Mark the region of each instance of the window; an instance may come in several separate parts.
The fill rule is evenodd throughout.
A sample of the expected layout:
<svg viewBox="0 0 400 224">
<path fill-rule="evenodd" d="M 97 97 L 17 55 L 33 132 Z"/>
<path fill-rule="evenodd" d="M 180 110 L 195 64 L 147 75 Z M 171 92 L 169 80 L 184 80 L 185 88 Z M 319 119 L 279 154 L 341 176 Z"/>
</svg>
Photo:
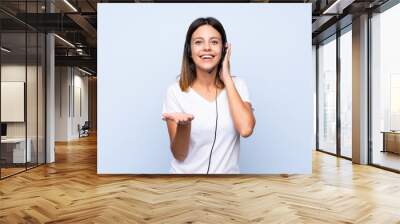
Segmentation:
<svg viewBox="0 0 400 224">
<path fill-rule="evenodd" d="M 372 49 L 371 96 L 372 94 L 371 105 L 372 110 L 371 113 L 372 123 L 371 127 L 372 139 L 372 153 L 371 155 L 373 164 L 393 169 L 400 170 L 400 76 L 400 65 L 399 61 L 400 55 L 400 34 L 398 31 L 398 24 L 400 24 L 400 5 L 397 5 L 379 14 L 375 14 L 371 19 Z"/>
<path fill-rule="evenodd" d="M 323 44 L 318 46 L 318 52 L 318 113 L 318 149 L 332 153 L 336 153 L 336 41 L 335 36 Z"/>
<path fill-rule="evenodd" d="M 351 25 L 345 30 L 343 31 L 340 37 L 340 119 L 341 123 L 340 128 L 340 137 L 341 141 L 340 154 L 345 157 L 352 158 L 352 38 Z"/>
</svg>

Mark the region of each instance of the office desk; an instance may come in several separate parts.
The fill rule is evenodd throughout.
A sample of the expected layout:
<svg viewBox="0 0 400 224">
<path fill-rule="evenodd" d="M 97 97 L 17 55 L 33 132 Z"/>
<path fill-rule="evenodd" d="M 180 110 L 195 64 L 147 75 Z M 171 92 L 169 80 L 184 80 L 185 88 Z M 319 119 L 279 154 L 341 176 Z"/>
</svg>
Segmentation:
<svg viewBox="0 0 400 224">
<path fill-rule="evenodd" d="M 390 152 L 400 154 L 400 132 L 385 131 L 380 133 L 383 133 L 383 148 L 382 152 Z"/>
<path fill-rule="evenodd" d="M 8 138 L 4 139 L 1 139 L 1 155 L 2 159 L 4 159 L 6 163 L 20 163 L 31 162 L 31 148 L 32 142 L 30 138 L 27 138 L 27 142 L 26 153 L 25 152 L 25 138 Z"/>
</svg>

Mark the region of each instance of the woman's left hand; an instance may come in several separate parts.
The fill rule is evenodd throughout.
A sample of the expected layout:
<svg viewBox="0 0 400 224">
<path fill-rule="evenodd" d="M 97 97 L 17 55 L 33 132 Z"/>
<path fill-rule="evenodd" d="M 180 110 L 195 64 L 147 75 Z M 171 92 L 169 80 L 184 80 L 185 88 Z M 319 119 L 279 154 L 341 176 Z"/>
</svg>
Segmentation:
<svg viewBox="0 0 400 224">
<path fill-rule="evenodd" d="M 222 67 L 219 74 L 221 79 L 225 84 L 230 78 L 231 80 L 230 67 L 230 61 L 231 49 L 231 45 L 230 43 L 226 43 L 226 46 L 224 46 L 226 49 L 226 53 L 224 59 L 222 63 Z"/>
</svg>

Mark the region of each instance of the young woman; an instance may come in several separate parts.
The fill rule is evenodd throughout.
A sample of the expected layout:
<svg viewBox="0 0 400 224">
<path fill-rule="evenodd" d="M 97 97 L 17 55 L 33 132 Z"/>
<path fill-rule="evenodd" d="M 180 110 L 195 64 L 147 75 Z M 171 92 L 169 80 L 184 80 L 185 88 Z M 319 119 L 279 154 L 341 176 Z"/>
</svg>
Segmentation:
<svg viewBox="0 0 400 224">
<path fill-rule="evenodd" d="M 163 105 L 163 118 L 167 123 L 171 150 L 174 158 L 171 164 L 171 173 L 213 174 L 236 173 L 240 172 L 238 164 L 239 158 L 240 136 L 247 137 L 251 135 L 255 126 L 255 120 L 250 102 L 248 90 L 245 82 L 237 77 L 231 77 L 229 63 L 231 52 L 231 46 L 227 42 L 225 31 L 221 23 L 216 18 L 208 17 L 206 18 L 199 18 L 192 22 L 187 32 L 184 48 L 182 67 L 179 81 L 169 87 Z"/>
</svg>

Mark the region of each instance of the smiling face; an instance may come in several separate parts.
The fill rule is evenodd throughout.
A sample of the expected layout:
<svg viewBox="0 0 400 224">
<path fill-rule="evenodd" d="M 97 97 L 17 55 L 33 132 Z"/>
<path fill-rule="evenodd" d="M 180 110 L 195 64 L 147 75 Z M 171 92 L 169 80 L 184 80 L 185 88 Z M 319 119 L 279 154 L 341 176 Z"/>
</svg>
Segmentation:
<svg viewBox="0 0 400 224">
<path fill-rule="evenodd" d="M 203 25 L 198 27 L 192 35 L 191 42 L 191 56 L 195 64 L 197 69 L 209 72 L 213 70 L 218 64 L 221 58 L 222 48 L 222 42 L 220 33 L 216 29 L 209 25 Z"/>
</svg>

